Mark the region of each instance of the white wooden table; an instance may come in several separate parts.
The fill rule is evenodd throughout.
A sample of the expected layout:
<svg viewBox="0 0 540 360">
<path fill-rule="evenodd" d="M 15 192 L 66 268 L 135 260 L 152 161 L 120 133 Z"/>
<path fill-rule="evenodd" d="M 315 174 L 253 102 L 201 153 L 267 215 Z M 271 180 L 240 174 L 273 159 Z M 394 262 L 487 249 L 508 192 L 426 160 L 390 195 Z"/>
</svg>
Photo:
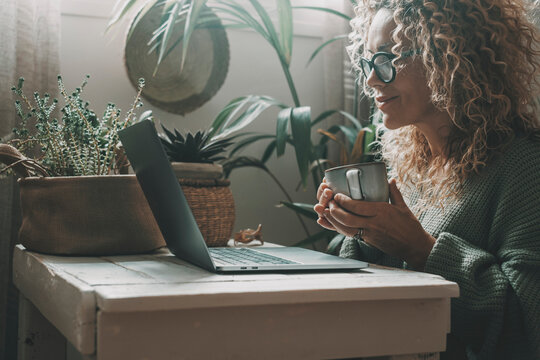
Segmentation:
<svg viewBox="0 0 540 360">
<path fill-rule="evenodd" d="M 210 273 L 176 258 L 166 251 L 148 255 L 103 257 L 64 257 L 44 255 L 28 251 L 18 244 L 14 252 L 14 282 L 20 291 L 19 359 L 61 359 L 65 358 L 106 360 L 113 359 L 331 359 L 357 357 L 390 356 L 382 359 L 438 359 L 438 352 L 445 350 L 446 336 L 450 329 L 450 298 L 459 295 L 458 285 L 435 275 L 372 266 L 367 269 L 344 273 L 332 272 L 318 273 L 221 275 Z"/>
</svg>

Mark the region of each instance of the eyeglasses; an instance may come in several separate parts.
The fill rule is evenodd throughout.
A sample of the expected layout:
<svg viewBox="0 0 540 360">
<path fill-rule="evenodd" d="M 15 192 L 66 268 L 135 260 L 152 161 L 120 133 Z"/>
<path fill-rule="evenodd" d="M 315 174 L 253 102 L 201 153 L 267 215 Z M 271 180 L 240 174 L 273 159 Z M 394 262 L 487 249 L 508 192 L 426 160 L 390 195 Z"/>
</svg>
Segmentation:
<svg viewBox="0 0 540 360">
<path fill-rule="evenodd" d="M 396 70 L 391 61 L 398 56 L 392 53 L 382 52 L 376 52 L 370 60 L 366 59 L 368 58 L 361 57 L 360 62 L 361 68 L 364 76 L 368 78 L 373 68 L 375 71 L 375 73 L 380 80 L 385 83 L 390 83 L 395 80 L 396 74 Z M 420 52 L 420 50 L 411 50 L 402 54 L 401 58 L 409 57 Z"/>
</svg>

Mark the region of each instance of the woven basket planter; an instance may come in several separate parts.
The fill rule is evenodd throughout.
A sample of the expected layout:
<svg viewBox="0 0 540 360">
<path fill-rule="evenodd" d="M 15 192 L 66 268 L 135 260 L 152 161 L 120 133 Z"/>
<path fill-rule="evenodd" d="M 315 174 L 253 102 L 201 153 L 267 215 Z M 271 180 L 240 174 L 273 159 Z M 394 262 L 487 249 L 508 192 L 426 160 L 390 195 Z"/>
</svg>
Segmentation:
<svg viewBox="0 0 540 360">
<path fill-rule="evenodd" d="M 11 168 L 19 178 L 19 182 L 22 214 L 22 222 L 19 232 L 19 241 L 29 250 L 56 255 L 104 256 L 109 255 L 146 253 L 166 245 L 135 175 L 117 175 L 49 177 L 46 169 L 32 159 L 27 158 L 12 146 L 0 143 L 0 163 L 7 165 L 2 171 Z M 44 177 L 33 177 L 30 172 L 42 175 Z"/>
<path fill-rule="evenodd" d="M 19 240 L 27 249 L 49 254 L 62 255 L 78 255 L 95 256 L 146 253 L 166 245 L 164 241 L 135 175 L 108 175 L 102 176 L 47 177 L 29 177 L 19 179 L 22 213 L 22 223 L 19 233 Z"/>
<path fill-rule="evenodd" d="M 221 179 L 222 173 L 221 166 L 210 164 L 186 163 L 172 163 L 173 167 L 182 187 L 183 191 L 206 243 L 210 247 L 215 247 L 226 246 L 232 235 L 235 219 L 235 208 L 234 199 L 230 187 L 230 181 L 225 179 Z"/>
</svg>

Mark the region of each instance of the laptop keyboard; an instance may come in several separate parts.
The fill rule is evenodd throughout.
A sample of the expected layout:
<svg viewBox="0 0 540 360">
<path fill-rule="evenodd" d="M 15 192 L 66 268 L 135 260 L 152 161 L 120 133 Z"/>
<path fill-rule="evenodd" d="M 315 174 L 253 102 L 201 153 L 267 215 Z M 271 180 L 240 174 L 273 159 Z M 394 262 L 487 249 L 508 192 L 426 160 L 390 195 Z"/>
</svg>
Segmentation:
<svg viewBox="0 0 540 360">
<path fill-rule="evenodd" d="M 222 248 L 214 249 L 210 248 L 209 251 L 214 261 L 219 264 L 219 263 L 227 265 L 250 265 L 254 264 L 259 265 L 286 264 L 297 264 L 297 262 L 259 252 L 246 248 L 233 248 L 235 249 Z"/>
</svg>

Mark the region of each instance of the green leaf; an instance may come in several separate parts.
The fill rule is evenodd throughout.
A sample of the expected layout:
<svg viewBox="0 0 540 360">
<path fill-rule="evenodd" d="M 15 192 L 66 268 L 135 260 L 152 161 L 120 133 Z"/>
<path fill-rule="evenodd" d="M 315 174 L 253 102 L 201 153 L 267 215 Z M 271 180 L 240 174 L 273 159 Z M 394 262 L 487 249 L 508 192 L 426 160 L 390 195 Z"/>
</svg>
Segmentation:
<svg viewBox="0 0 540 360">
<path fill-rule="evenodd" d="M 268 101 L 265 97 L 252 96 L 251 99 L 251 104 L 246 103 L 247 107 L 237 118 L 231 117 L 224 125 L 224 129 L 238 126 L 247 120 L 245 118 L 251 118 L 255 119 L 267 108 L 275 104 L 271 101 Z"/>
<path fill-rule="evenodd" d="M 364 154 L 367 154 L 371 152 L 373 147 L 373 143 L 375 142 L 377 134 L 377 127 L 375 124 L 371 124 L 366 127 L 365 126 L 366 131 L 364 139 Z"/>
<path fill-rule="evenodd" d="M 352 20 L 353 19 L 349 16 L 336 10 L 329 8 L 321 7 L 301 6 L 294 6 L 293 9 L 306 9 L 320 11 L 330 13 L 338 16 L 348 21 Z"/>
<path fill-rule="evenodd" d="M 195 29 L 199 29 L 206 28 L 208 29 L 225 27 L 220 22 L 218 17 L 207 8 L 204 8 L 200 15 L 198 20 L 195 26 Z M 150 54 L 160 47 L 162 42 L 161 43 L 160 37 L 164 29 L 161 27 L 156 30 L 154 35 L 148 44 L 154 44 L 148 47 L 148 54 Z M 184 40 L 183 36 L 179 36 L 172 45 L 168 46 L 167 50 L 163 57 L 165 58 Z M 181 10 L 178 17 L 182 19 L 176 21 L 177 25 L 183 19 L 182 15 L 187 15 L 188 11 L 186 10 Z M 246 26 L 242 24 L 242 28 Z"/>
<path fill-rule="evenodd" d="M 144 5 L 137 13 L 134 19 L 131 23 L 129 27 L 128 36 L 127 34 L 127 39 L 130 39 L 136 27 L 142 18 L 152 9 L 155 4 L 153 2 L 149 2 Z"/>
<path fill-rule="evenodd" d="M 239 19 L 224 17 L 225 16 L 216 17 L 216 14 L 212 11 L 213 9 L 206 8 L 206 10 L 202 12 L 196 25 L 196 29 L 203 28 L 207 29 L 220 28 L 222 27 L 227 28 L 245 28 L 250 26 Z"/>
<path fill-rule="evenodd" d="M 288 136 L 287 131 L 287 127 L 292 114 L 292 108 L 288 108 L 281 110 L 278 114 L 276 125 L 276 153 L 278 157 L 283 155 L 285 151 L 286 140 Z"/>
<path fill-rule="evenodd" d="M 138 122 L 149 119 L 149 120 L 153 121 L 153 114 L 152 110 L 146 110 L 146 111 L 142 113 L 139 117 Z"/>
<path fill-rule="evenodd" d="M 233 112 L 237 111 L 241 108 L 241 104 L 243 104 L 250 96 L 242 96 L 244 97 L 239 97 L 232 100 L 223 108 L 214 120 L 210 126 L 210 130 L 209 133 L 211 137 L 212 137 L 219 133 L 225 122 L 231 115 Z"/>
<path fill-rule="evenodd" d="M 341 114 L 353 124 L 357 130 L 361 130 L 362 129 L 362 125 L 358 119 L 357 119 L 351 114 L 345 111 L 339 111 L 340 115 Z"/>
<path fill-rule="evenodd" d="M 113 12 L 115 13 L 115 14 L 108 24 L 106 30 L 107 31 L 116 23 L 136 4 L 138 0 L 120 0 L 116 2 Z M 116 11 L 116 9 L 117 8 L 120 10 Z"/>
<path fill-rule="evenodd" d="M 293 108 L 291 114 L 291 131 L 296 153 L 296 157 L 301 176 L 302 182 L 304 189 L 307 185 L 307 179 L 309 172 L 309 166 L 311 158 L 311 107 L 299 107 L 297 108 Z"/>
<path fill-rule="evenodd" d="M 330 237 L 333 232 L 332 232 L 328 230 L 323 230 L 319 232 L 304 239 L 293 245 L 297 247 L 310 245 L 315 243 L 320 240 L 323 239 Z"/>
<path fill-rule="evenodd" d="M 325 143 L 321 144 L 320 143 L 318 144 L 313 146 L 313 151 L 312 149 L 313 156 L 316 160 L 314 161 L 317 161 L 322 164 L 331 163 L 331 161 L 327 159 L 327 147 Z M 313 166 L 313 161 L 312 164 L 311 169 Z"/>
<path fill-rule="evenodd" d="M 163 59 L 163 57 L 167 49 L 167 45 L 173 33 L 173 30 L 176 23 L 176 19 L 178 18 L 180 10 L 186 0 L 182 0 L 173 4 L 169 12 L 166 20 L 164 24 L 165 25 L 161 41 L 159 48 L 158 57 L 155 70 L 154 71 L 154 76 L 156 73 L 159 65 Z M 185 33 L 184 35 L 184 42 L 185 40 Z M 183 57 L 182 62 L 183 64 L 184 59 Z"/>
<path fill-rule="evenodd" d="M 180 69 L 182 70 L 184 65 L 191 36 L 196 26 L 197 21 L 200 13 L 207 1 L 208 0 L 191 0 L 191 6 L 188 13 L 186 20 L 183 37 L 182 58 Z"/>
<path fill-rule="evenodd" d="M 274 140 L 270 142 L 266 148 L 261 158 L 261 163 L 262 161 L 265 165 L 269 159 L 276 148 L 276 144 L 277 142 L 278 141 Z"/>
<path fill-rule="evenodd" d="M 151 50 L 149 53 L 161 47 L 162 43 L 163 35 L 168 26 L 167 21 L 169 18 L 168 14 L 169 14 L 172 7 L 171 5 L 168 9 L 164 7 L 164 12 L 161 17 L 159 25 L 152 33 L 152 37 L 147 44 L 149 45 L 153 43 L 154 45 L 150 48 Z M 184 22 L 189 10 L 190 5 L 192 4 L 188 3 L 184 5 L 181 10 L 179 10 L 177 18 L 175 21 L 173 26 L 179 24 L 180 22 Z M 184 37 L 180 37 L 179 40 L 182 41 Z"/>
<path fill-rule="evenodd" d="M 216 10 L 216 11 L 225 13 L 230 15 L 242 22 L 260 34 L 266 40 L 273 46 L 272 41 L 269 35 L 264 28 L 252 15 L 241 6 L 235 3 L 231 3 L 224 1 L 217 1 L 223 7 L 217 6 L 212 6 L 212 9 Z"/>
<path fill-rule="evenodd" d="M 291 60 L 293 43 L 293 22 L 292 9 L 291 5 L 290 0 L 277 0 L 279 18 L 280 30 L 281 47 L 283 50 L 283 54 L 287 65 L 289 65 Z"/>
<path fill-rule="evenodd" d="M 351 114 L 345 111 L 339 110 L 334 110 L 336 109 L 332 110 L 329 110 L 325 111 L 318 116 L 318 117 L 313 120 L 312 125 L 312 126 L 315 125 L 320 122 L 332 115 L 338 113 L 342 115 L 354 125 L 356 129 L 361 130 L 362 126 L 359 120 L 357 119 Z"/>
<path fill-rule="evenodd" d="M 176 136 L 162 124 L 161 123 L 161 127 L 162 129 L 165 133 L 170 142 L 173 142 L 175 140 Z M 181 135 L 180 136 L 181 138 Z"/>
<path fill-rule="evenodd" d="M 200 17 L 210 18 L 210 10 L 204 6 L 207 0 L 165 0 L 156 4 L 155 6 L 163 6 L 164 10 L 164 14 L 158 27 L 153 33 L 152 37 L 148 43 L 149 47 L 149 53 L 158 50 L 158 59 L 154 73 L 156 72 L 160 63 L 181 41 L 182 43 L 182 51 L 180 67 L 180 71 L 183 69 L 192 33 L 197 26 L 199 22 Z M 182 35 L 170 46 L 170 41 L 176 25 L 184 21 L 184 27 Z"/>
<path fill-rule="evenodd" d="M 352 148 L 356 140 L 358 133 L 357 129 L 352 129 L 344 125 L 337 125 L 340 130 L 345 136 L 348 141 L 348 148 L 349 154 L 352 150 Z"/>
<path fill-rule="evenodd" d="M 308 218 L 313 220 L 317 220 L 318 218 L 318 214 L 314 211 L 313 206 L 315 205 L 311 204 L 299 203 L 294 203 L 282 201 L 280 203 L 286 207 L 291 209 L 297 213 L 298 213 Z"/>
<path fill-rule="evenodd" d="M 247 99 L 254 102 L 248 106 L 248 108 L 235 119 L 235 114 L 238 112 L 233 112 L 226 121 L 217 137 L 225 137 L 243 128 L 248 125 L 261 115 L 260 114 L 272 106 L 279 106 L 280 104 L 275 101 L 266 97 L 252 97 Z M 245 104 L 241 104 L 237 109 L 238 109 Z"/>
<path fill-rule="evenodd" d="M 243 156 L 233 158 L 226 161 L 222 164 L 224 172 L 224 175 L 227 179 L 232 171 L 232 170 L 244 167 L 253 167 L 258 168 L 265 171 L 265 172 L 270 173 L 270 172 L 263 162 L 253 157 Z"/>
<path fill-rule="evenodd" d="M 257 12 L 263 23 L 266 29 L 268 35 L 268 39 L 270 43 L 275 49 L 279 57 L 284 61 L 286 61 L 285 52 L 283 48 L 281 47 L 279 38 L 269 15 L 262 5 L 260 4 L 258 0 L 249 0 Z"/>
<path fill-rule="evenodd" d="M 253 136 L 245 138 L 238 142 L 237 143 L 231 150 L 229 156 L 234 156 L 237 152 L 241 150 L 245 147 L 260 140 L 272 138 L 275 138 L 275 135 L 269 134 L 258 134 Z"/>
<path fill-rule="evenodd" d="M 350 152 L 350 161 L 353 162 L 362 162 L 360 161 L 364 156 L 365 152 L 364 139 L 365 141 L 366 130 L 364 129 L 360 131 L 359 131 L 356 139 L 351 151 Z"/>
<path fill-rule="evenodd" d="M 289 66 L 286 54 L 285 55 L 286 50 L 281 45 L 280 41 L 270 17 L 266 11 L 257 0 L 250 0 L 251 5 L 252 4 L 262 21 L 262 25 L 241 6 L 231 0 L 215 0 L 222 6 L 212 6 L 212 9 L 216 9 L 220 12 L 224 12 L 243 21 L 250 27 L 262 35 L 263 37 L 275 50 L 283 69 L 295 106 L 300 106 L 300 102 L 289 70 Z M 292 38 L 291 40 L 291 54 L 292 52 Z"/>
<path fill-rule="evenodd" d="M 329 117 L 334 114 L 338 113 L 340 111 L 338 110 L 328 110 L 326 111 L 325 111 L 318 116 L 312 122 L 312 126 L 313 126 Z"/>
<path fill-rule="evenodd" d="M 312 54 L 307 63 L 306 66 L 308 66 L 311 62 L 322 49 L 328 45 L 336 41 L 345 39 L 349 38 L 347 34 L 342 34 L 344 35 L 339 35 L 326 41 L 318 47 L 317 48 Z"/>
<path fill-rule="evenodd" d="M 225 137 L 236 131 L 240 130 L 255 120 L 263 112 L 270 107 L 275 106 L 282 108 L 286 106 L 277 100 L 267 96 L 248 95 L 248 96 L 237 98 L 230 102 L 218 115 L 211 125 L 211 136 L 218 138 Z M 247 109 L 243 110 L 246 105 Z"/>
</svg>

